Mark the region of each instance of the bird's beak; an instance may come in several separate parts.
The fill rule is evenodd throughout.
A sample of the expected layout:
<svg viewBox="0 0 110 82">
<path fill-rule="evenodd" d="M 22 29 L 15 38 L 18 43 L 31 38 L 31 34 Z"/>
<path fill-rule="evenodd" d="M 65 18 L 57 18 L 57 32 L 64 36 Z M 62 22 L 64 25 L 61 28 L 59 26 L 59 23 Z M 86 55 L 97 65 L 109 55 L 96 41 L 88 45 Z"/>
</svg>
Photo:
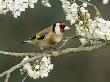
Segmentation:
<svg viewBox="0 0 110 82">
<path fill-rule="evenodd" d="M 65 30 L 69 30 L 70 29 L 67 25 L 64 29 Z"/>
</svg>

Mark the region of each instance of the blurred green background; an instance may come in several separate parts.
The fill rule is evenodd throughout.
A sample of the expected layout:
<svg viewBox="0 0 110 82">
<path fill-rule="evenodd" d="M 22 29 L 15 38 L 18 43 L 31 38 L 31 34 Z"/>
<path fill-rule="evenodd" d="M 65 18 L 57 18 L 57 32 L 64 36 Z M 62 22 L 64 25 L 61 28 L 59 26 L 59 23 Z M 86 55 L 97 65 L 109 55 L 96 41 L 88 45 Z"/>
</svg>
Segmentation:
<svg viewBox="0 0 110 82">
<path fill-rule="evenodd" d="M 66 22 L 66 24 L 72 28 L 72 31 L 74 30 L 74 26 L 70 26 L 70 24 L 69 22 L 65 20 L 65 16 L 61 6 L 61 4 L 59 0 L 50 0 L 50 2 L 52 5 L 52 7 L 50 8 L 44 7 L 39 3 L 37 3 L 36 7 L 33 9 L 26 9 L 26 11 L 24 12 L 22 12 L 21 16 L 16 19 L 9 13 L 6 15 L 0 15 L 0 50 L 6 51 L 17 52 L 35 52 L 39 50 L 38 47 L 26 44 L 27 45 L 16 45 L 20 42 L 25 40 L 30 37 L 37 32 L 38 32 L 47 27 L 58 21 L 62 21 Z M 50 72 L 48 77 L 46 78 L 40 79 L 42 78 L 38 79 L 35 80 L 29 77 L 24 81 L 27 82 L 110 82 L 110 49 L 109 45 L 105 47 L 100 49 L 89 52 L 72 53 L 67 55 L 57 57 L 53 57 L 52 60 L 53 65 L 54 63 L 54 69 Z M 6 70 L 20 62 L 23 59 L 21 58 L 12 57 L 0 55 L 0 73 L 1 73 Z M 104 5 L 102 4 L 102 0 L 91 0 L 91 2 L 97 6 L 101 12 L 102 16 L 106 19 L 110 20 L 110 4 L 106 5 Z M 21 82 L 21 81 L 25 75 L 21 76 L 19 70 L 16 70 L 16 71 L 12 73 L 10 78 L 9 81 L 10 82 Z M 66 47 L 76 47 L 80 44 L 77 40 L 73 39 L 75 40 L 70 41 Z M 91 7 L 89 7 L 89 8 L 91 11 L 93 18 L 94 16 L 93 8 Z M 66 36 L 71 33 L 72 35 L 72 32 L 71 32 L 69 32 L 64 35 Z M 4 78 L 2 78 L 1 80 L 0 78 L 0 82 L 3 82 Z"/>
</svg>

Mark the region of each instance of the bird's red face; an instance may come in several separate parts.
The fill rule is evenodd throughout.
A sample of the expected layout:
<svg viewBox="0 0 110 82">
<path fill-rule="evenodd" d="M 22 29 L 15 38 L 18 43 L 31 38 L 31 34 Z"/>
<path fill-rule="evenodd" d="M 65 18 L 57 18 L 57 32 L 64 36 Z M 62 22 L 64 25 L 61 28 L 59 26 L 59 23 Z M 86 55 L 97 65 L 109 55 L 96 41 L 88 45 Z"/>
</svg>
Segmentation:
<svg viewBox="0 0 110 82">
<path fill-rule="evenodd" d="M 59 22 L 53 25 L 53 30 L 54 28 L 55 33 L 60 34 L 64 32 L 66 32 L 64 31 L 71 29 L 67 26 L 66 25 L 66 24 L 62 22 Z"/>
<path fill-rule="evenodd" d="M 60 23 L 59 28 L 60 26 L 60 31 L 62 34 L 65 30 L 66 24 L 64 23 Z"/>
</svg>

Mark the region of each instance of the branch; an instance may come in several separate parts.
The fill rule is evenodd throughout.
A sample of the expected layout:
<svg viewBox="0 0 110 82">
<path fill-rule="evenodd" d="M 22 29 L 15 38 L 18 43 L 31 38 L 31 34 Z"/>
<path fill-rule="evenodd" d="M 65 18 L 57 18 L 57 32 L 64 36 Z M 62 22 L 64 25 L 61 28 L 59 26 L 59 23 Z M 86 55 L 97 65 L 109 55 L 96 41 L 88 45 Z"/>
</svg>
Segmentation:
<svg viewBox="0 0 110 82">
<path fill-rule="evenodd" d="M 72 48 L 68 48 L 63 50 L 53 51 L 46 52 L 40 53 L 16 53 L 10 52 L 0 51 L 0 54 L 5 55 L 18 57 L 31 56 L 35 56 L 31 58 L 30 58 L 25 61 L 18 64 L 12 67 L 8 70 L 7 70 L 1 74 L 0 73 L 0 77 L 6 76 L 5 81 L 3 82 L 8 82 L 8 80 L 10 76 L 11 73 L 17 69 L 21 67 L 27 63 L 28 63 L 35 60 L 40 59 L 45 55 L 48 56 L 57 56 L 64 55 L 68 53 L 78 52 L 85 51 L 89 51 L 94 50 L 107 45 L 107 43 L 103 42 L 105 43 L 103 43 L 99 45 L 95 45 L 87 47 Z"/>
<path fill-rule="evenodd" d="M 68 41 L 74 38 L 78 38 L 78 35 L 74 35 L 74 36 L 65 37 L 65 39 L 63 41 L 62 45 L 58 48 L 59 50 L 63 48 L 67 43 L 68 42 L 70 42 Z"/>
<path fill-rule="evenodd" d="M 107 45 L 107 43 L 105 42 L 101 43 L 103 44 L 98 45 L 94 45 L 86 47 L 70 48 L 64 49 L 65 50 L 51 51 L 39 53 L 34 53 L 36 52 L 30 53 L 18 53 L 10 52 L 0 51 L 0 55 L 4 55 L 11 56 L 19 57 L 32 56 L 39 56 L 39 54 L 43 54 L 49 56 L 57 56 L 69 53 L 79 52 L 84 51 L 89 51 L 94 50 Z"/>
<path fill-rule="evenodd" d="M 0 73 L 0 77 L 6 76 L 5 81 L 3 82 L 8 82 L 8 80 L 10 76 L 11 73 L 17 69 L 21 67 L 27 63 L 28 63 L 35 60 L 40 59 L 44 56 L 44 54 L 40 54 L 38 55 L 33 57 L 26 60 L 25 61 L 18 64 L 12 67 L 8 70 L 7 70 L 1 74 Z"/>
</svg>

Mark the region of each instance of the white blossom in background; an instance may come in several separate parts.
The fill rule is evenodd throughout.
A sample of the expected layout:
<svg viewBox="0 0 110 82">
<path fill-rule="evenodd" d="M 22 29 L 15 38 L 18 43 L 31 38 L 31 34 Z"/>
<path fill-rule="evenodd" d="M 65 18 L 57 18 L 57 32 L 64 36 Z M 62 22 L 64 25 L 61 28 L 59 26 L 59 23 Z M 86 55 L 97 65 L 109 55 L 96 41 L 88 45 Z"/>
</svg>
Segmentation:
<svg viewBox="0 0 110 82">
<path fill-rule="evenodd" d="M 0 0 L 0 14 L 6 14 L 6 12 L 11 11 L 15 18 L 18 18 L 16 17 L 20 16 L 20 15 L 23 10 L 24 12 L 26 8 L 31 7 L 29 8 L 34 8 L 35 3 L 39 2 L 37 1 L 39 0 Z M 42 0 L 42 4 L 44 1 L 44 5 L 48 7 L 51 7 L 51 5 L 50 5 L 48 0 Z"/>
<path fill-rule="evenodd" d="M 49 72 L 53 69 L 53 64 L 51 64 L 51 60 L 50 57 L 43 56 L 45 57 L 41 58 L 43 59 L 39 61 L 37 60 L 33 63 L 35 64 L 30 63 L 32 64 L 28 63 L 23 66 L 23 70 L 26 72 L 27 72 L 27 73 L 30 77 L 34 78 L 34 79 L 42 77 L 41 78 L 47 77 Z M 22 62 L 23 62 L 28 59 L 30 58 L 28 56 L 24 58 Z"/>
<path fill-rule="evenodd" d="M 82 3 L 83 7 L 87 7 L 87 3 L 83 3 L 83 5 Z"/>
<path fill-rule="evenodd" d="M 92 44 L 96 44 L 96 41 L 97 41 L 98 43 L 98 40 L 105 40 L 105 41 L 108 40 L 109 42 L 110 38 L 110 21 L 104 20 L 103 18 L 97 17 L 93 20 L 89 19 L 88 22 L 88 26 L 86 27 L 84 27 L 82 23 L 80 23 L 77 25 L 76 26 L 76 32 L 77 34 L 83 36 L 81 37 L 86 37 L 84 38 L 80 38 L 81 43 L 84 44 L 86 44 L 89 40 Z M 95 43 L 94 40 L 96 40 Z M 100 41 L 99 42 L 100 43 Z"/>
<path fill-rule="evenodd" d="M 94 21 L 92 22 L 92 26 L 90 28 L 96 27 L 96 29 L 94 31 L 93 37 L 96 38 L 102 39 L 105 40 L 110 40 L 110 21 L 105 20 L 102 18 L 96 17 Z"/>
<path fill-rule="evenodd" d="M 78 6 L 80 5 L 76 5 L 78 4 L 74 2 L 72 3 L 68 2 L 70 1 L 64 0 L 60 0 L 62 3 L 63 10 L 65 11 L 66 16 L 66 20 L 69 20 L 71 24 L 74 24 L 75 22 L 76 30 L 76 34 L 81 36 L 82 37 L 78 39 L 81 41 L 82 45 L 86 44 L 87 43 L 96 44 L 100 43 L 100 40 L 106 40 L 104 41 L 109 40 L 110 40 L 110 21 L 107 21 L 101 18 L 97 17 L 93 20 L 90 18 L 90 14 L 86 8 L 87 7 L 87 3 L 82 3 L 82 5 Z"/>
<path fill-rule="evenodd" d="M 66 20 L 70 21 L 71 24 L 74 24 L 78 18 L 78 8 L 77 10 L 78 6 L 76 3 L 72 3 L 72 4 L 67 0 L 60 0 L 62 4 L 63 9 L 65 12 L 66 16 Z"/>
<path fill-rule="evenodd" d="M 41 1 L 43 5 L 47 7 L 51 7 L 51 3 L 50 5 L 49 0 L 43 0 Z"/>
<path fill-rule="evenodd" d="M 79 17 L 78 13 L 80 8 L 81 12 L 85 12 L 84 13 L 89 11 L 84 8 L 87 7 L 87 3 L 83 3 L 82 6 L 78 6 L 76 2 L 71 3 L 67 0 L 60 0 L 62 4 L 62 7 L 65 12 L 66 18 L 66 20 L 70 21 L 71 25 L 75 23 L 78 19 L 78 15 Z"/>
<path fill-rule="evenodd" d="M 103 0 L 103 4 L 105 4 L 105 5 L 109 3 L 109 0 Z"/>
<path fill-rule="evenodd" d="M 67 0 L 60 0 L 62 4 L 62 5 L 64 12 L 65 10 L 66 20 L 70 21 L 71 24 L 75 24 L 76 26 L 76 32 L 78 35 L 85 36 L 86 34 L 85 30 L 82 26 L 85 20 L 85 19 L 81 21 L 82 17 L 83 16 L 87 16 L 86 19 L 90 19 L 90 12 L 89 14 L 88 10 L 84 9 L 87 7 L 87 3 L 82 3 L 82 5 L 80 6 L 76 5 L 78 4 L 74 2 L 72 3 L 71 3 Z M 82 44 L 86 44 L 88 42 L 87 39 L 83 38 L 78 39 L 80 40 Z M 78 25 L 76 22 L 76 21 L 80 23 Z"/>
</svg>

